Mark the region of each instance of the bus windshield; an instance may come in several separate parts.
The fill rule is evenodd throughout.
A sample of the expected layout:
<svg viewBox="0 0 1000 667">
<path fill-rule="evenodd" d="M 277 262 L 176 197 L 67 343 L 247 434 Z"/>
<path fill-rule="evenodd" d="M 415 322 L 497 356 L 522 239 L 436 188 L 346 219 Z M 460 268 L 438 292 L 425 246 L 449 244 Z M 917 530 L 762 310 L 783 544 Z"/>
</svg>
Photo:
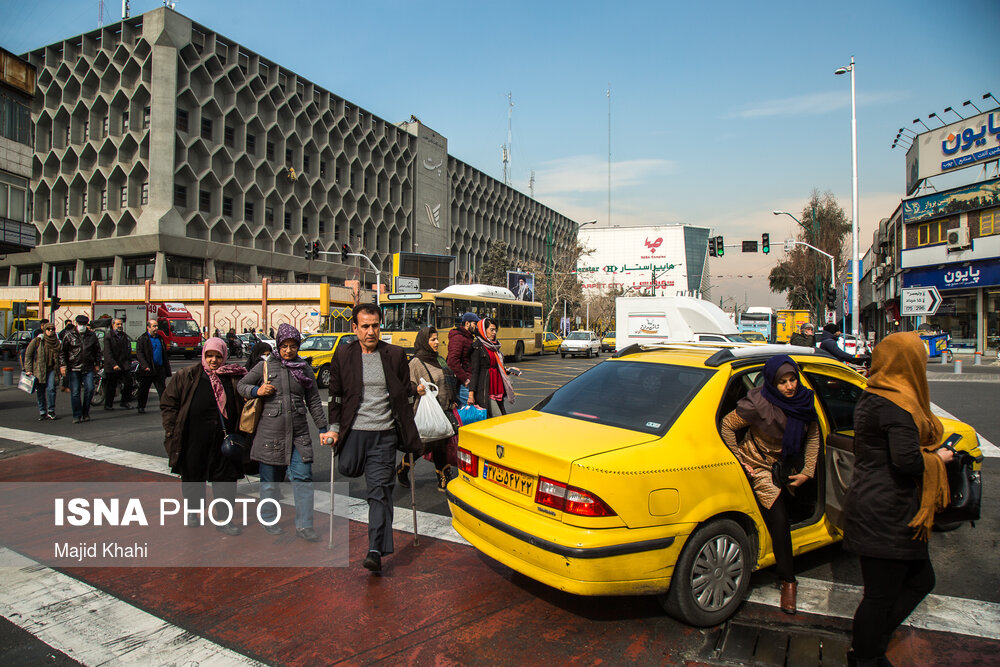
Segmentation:
<svg viewBox="0 0 1000 667">
<path fill-rule="evenodd" d="M 416 331 L 426 326 L 435 326 L 432 317 L 432 304 L 428 302 L 406 302 L 398 303 L 382 304 L 383 317 L 380 329 L 385 332 L 404 331 Z"/>
</svg>

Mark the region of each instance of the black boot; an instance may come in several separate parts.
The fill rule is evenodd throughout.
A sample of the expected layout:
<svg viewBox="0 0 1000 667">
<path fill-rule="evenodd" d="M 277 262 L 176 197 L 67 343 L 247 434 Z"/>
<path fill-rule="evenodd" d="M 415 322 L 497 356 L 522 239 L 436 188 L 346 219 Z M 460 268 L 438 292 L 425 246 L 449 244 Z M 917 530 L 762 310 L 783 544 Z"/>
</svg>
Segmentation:
<svg viewBox="0 0 1000 667">
<path fill-rule="evenodd" d="M 399 483 L 402 487 L 408 488 L 411 486 L 409 476 L 409 472 L 411 465 L 409 461 L 404 458 L 396 469 L 396 476 Z"/>
</svg>

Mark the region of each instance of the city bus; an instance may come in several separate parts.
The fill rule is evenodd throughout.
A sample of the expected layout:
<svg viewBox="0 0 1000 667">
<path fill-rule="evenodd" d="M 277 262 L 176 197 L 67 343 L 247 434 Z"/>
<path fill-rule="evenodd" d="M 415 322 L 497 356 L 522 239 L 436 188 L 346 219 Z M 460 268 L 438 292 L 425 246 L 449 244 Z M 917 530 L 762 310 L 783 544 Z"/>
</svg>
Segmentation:
<svg viewBox="0 0 1000 667">
<path fill-rule="evenodd" d="M 416 334 L 423 326 L 433 326 L 438 330 L 440 343 L 439 356 L 447 357 L 447 333 L 466 312 L 474 312 L 481 318 L 488 317 L 498 321 L 498 339 L 501 343 L 501 351 L 508 360 L 518 361 L 526 354 L 541 354 L 543 333 L 542 303 L 517 301 L 511 291 L 505 288 L 488 285 L 467 284 L 450 286 L 439 292 L 392 293 L 385 296 L 382 305 L 382 340 L 402 347 L 409 353 L 413 352 Z"/>
<path fill-rule="evenodd" d="M 773 309 L 769 307 L 751 307 L 740 315 L 739 328 L 740 332 L 756 332 L 761 334 L 770 343 L 774 343 L 776 318 Z"/>
</svg>

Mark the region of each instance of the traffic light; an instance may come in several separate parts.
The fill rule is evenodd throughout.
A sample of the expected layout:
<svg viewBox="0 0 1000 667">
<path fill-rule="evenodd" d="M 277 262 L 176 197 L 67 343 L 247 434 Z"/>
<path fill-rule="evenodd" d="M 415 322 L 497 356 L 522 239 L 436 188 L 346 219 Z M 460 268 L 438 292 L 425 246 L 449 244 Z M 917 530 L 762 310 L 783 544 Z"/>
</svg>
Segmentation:
<svg viewBox="0 0 1000 667">
<path fill-rule="evenodd" d="M 716 239 L 715 237 L 709 237 L 709 257 L 717 257 Z"/>
<path fill-rule="evenodd" d="M 722 257 L 724 254 L 724 243 L 723 236 L 716 236 L 716 252 L 718 257 Z"/>
<path fill-rule="evenodd" d="M 304 257 L 307 261 L 313 259 L 312 254 L 312 245 L 310 242 L 306 242 L 304 249 Z"/>
<path fill-rule="evenodd" d="M 837 291 L 835 285 L 828 285 L 826 292 L 826 302 L 829 308 L 833 309 L 836 305 L 837 297 Z"/>
<path fill-rule="evenodd" d="M 769 233 L 762 233 L 762 251 L 764 254 L 768 254 L 770 249 L 769 244 Z"/>
<path fill-rule="evenodd" d="M 348 255 L 350 251 L 348 246 L 346 243 L 341 246 L 341 253 L 342 261 L 346 262 L 348 258 Z"/>
<path fill-rule="evenodd" d="M 52 296 L 50 299 L 50 312 L 53 313 L 60 307 L 61 302 L 61 298 L 57 296 Z"/>
<path fill-rule="evenodd" d="M 312 243 L 313 255 L 313 259 L 320 259 L 321 249 L 320 244 L 317 240 Z"/>
</svg>

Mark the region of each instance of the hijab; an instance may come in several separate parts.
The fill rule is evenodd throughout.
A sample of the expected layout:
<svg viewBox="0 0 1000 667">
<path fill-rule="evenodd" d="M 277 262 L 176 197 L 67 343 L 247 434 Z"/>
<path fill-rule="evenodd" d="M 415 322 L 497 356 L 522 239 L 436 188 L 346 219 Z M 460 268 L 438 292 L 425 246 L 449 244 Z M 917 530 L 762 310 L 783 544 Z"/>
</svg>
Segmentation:
<svg viewBox="0 0 1000 667">
<path fill-rule="evenodd" d="M 871 370 L 866 391 L 889 400 L 911 415 L 919 431 L 921 446 L 931 446 L 938 444 L 943 434 L 943 426 L 939 418 L 931 412 L 926 371 L 927 351 L 917 332 L 901 332 L 888 335 L 873 349 Z"/>
<path fill-rule="evenodd" d="M 207 340 L 203 346 L 202 357 L 202 368 L 208 377 L 217 405 L 219 411 L 224 417 L 228 416 L 226 410 L 226 397 L 224 388 L 219 377 L 218 370 L 221 370 L 222 366 L 216 370 L 211 370 L 207 363 L 207 353 L 211 351 L 218 352 L 222 357 L 222 365 L 225 365 L 228 355 L 228 348 L 225 342 L 219 338 L 214 337 Z"/>
<path fill-rule="evenodd" d="M 764 367 L 764 383 L 750 391 L 737 405 L 737 413 L 770 439 L 782 441 L 782 460 L 798 456 L 801 451 L 809 423 L 819 420 L 814 403 L 814 392 L 802 385 L 799 368 L 788 355 L 777 355 L 769 358 Z M 778 380 L 790 373 L 795 374 L 798 380 L 797 392 L 791 397 L 786 397 L 777 388 Z"/>
<path fill-rule="evenodd" d="M 420 329 L 415 339 L 414 346 L 415 351 L 414 356 L 422 362 L 429 365 L 441 368 L 439 360 L 438 353 L 434 351 L 429 342 L 431 335 L 438 333 L 435 327 L 428 326 Z"/>
<path fill-rule="evenodd" d="M 280 364 L 287 369 L 295 380 L 305 389 L 312 387 L 314 381 L 304 369 L 311 368 L 309 361 L 296 355 L 295 359 L 291 360 L 286 360 L 281 356 L 280 351 L 276 350 L 276 357 Z M 280 348 L 281 343 L 287 340 L 294 340 L 296 343 L 301 344 L 301 335 L 299 331 L 291 325 L 283 322 L 278 328 L 276 343 L 276 347 Z"/>
<path fill-rule="evenodd" d="M 265 355 L 271 355 L 273 351 L 270 345 L 264 342 L 257 342 L 252 349 L 245 365 L 247 370 L 252 370 L 262 359 Z"/>
<path fill-rule="evenodd" d="M 503 357 L 499 340 L 491 341 L 488 337 L 486 331 L 488 324 L 492 324 L 497 325 L 495 321 L 488 318 L 482 318 L 476 324 L 476 337 L 479 342 L 484 348 L 489 356 L 494 359 L 504 388 L 505 395 L 510 402 L 514 403 L 514 391 L 509 379 L 508 374 L 503 362 Z"/>
</svg>

